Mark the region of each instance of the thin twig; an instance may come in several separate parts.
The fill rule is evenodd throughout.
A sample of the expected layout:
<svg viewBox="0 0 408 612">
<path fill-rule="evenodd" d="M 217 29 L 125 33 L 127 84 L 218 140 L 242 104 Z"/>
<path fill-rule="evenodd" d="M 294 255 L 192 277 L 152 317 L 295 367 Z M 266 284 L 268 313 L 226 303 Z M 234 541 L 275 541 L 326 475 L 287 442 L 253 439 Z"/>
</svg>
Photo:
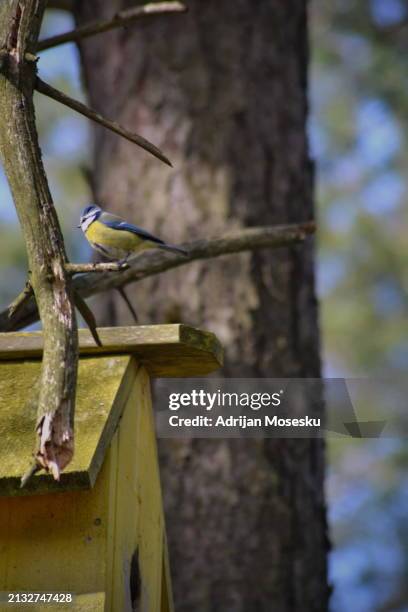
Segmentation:
<svg viewBox="0 0 408 612">
<path fill-rule="evenodd" d="M 106 262 L 75 264 L 71 263 L 67 263 L 65 267 L 66 271 L 70 274 L 89 273 L 100 273 L 110 271 L 117 271 L 115 272 L 126 270 L 130 267 L 128 263 Z"/>
<path fill-rule="evenodd" d="M 139 319 L 137 314 L 130 300 L 123 287 L 116 287 L 117 290 L 125 302 L 128 307 L 128 308 L 132 315 L 135 323 L 138 323 Z"/>
<path fill-rule="evenodd" d="M 187 244 L 182 245 L 188 252 L 187 256 L 172 254 L 159 250 L 147 251 L 132 261 L 128 270 L 121 272 L 111 272 L 99 275 L 87 274 L 74 279 L 74 288 L 85 298 L 108 290 L 117 288 L 189 263 L 190 261 L 207 259 L 229 254 L 266 248 L 273 249 L 290 246 L 304 241 L 307 236 L 315 232 L 315 223 L 310 221 L 305 223 L 259 228 L 247 228 L 226 234 L 218 238 L 197 240 Z M 26 303 L 18 318 L 10 321 L 8 317 L 8 309 L 0 313 L 0 332 L 20 329 L 36 321 L 38 317 L 35 303 L 31 302 Z"/>
<path fill-rule="evenodd" d="M 91 310 L 86 303 L 78 291 L 74 291 L 74 297 L 75 305 L 84 319 L 88 326 L 95 341 L 98 346 L 102 346 L 102 343 L 98 334 L 96 327 L 96 321 L 94 316 Z"/>
<path fill-rule="evenodd" d="M 42 51 L 70 42 L 75 42 L 79 40 L 123 26 L 127 26 L 142 19 L 154 16 L 182 13 L 187 11 L 187 7 L 181 3 L 175 2 L 156 2 L 130 8 L 119 12 L 110 19 L 102 21 L 93 22 L 71 31 L 45 39 L 39 42 L 37 46 L 37 51 Z"/>
<path fill-rule="evenodd" d="M 9 306 L 8 311 L 8 315 L 9 319 L 17 315 L 26 302 L 30 300 L 30 299 L 34 294 L 32 286 L 30 282 L 31 281 L 27 281 L 24 289 Z"/>
<path fill-rule="evenodd" d="M 141 136 L 130 132 L 115 122 L 107 119 L 84 104 L 74 99 L 41 80 L 37 76 L 35 87 L 37 91 L 59 102 L 103 126 L 133 143 L 136 144 L 171 167 L 172 165 L 168 158 L 154 145 Z"/>
<path fill-rule="evenodd" d="M 28 482 L 36 473 L 42 469 L 39 465 L 35 459 L 21 478 L 20 484 L 20 488 L 24 488 L 25 486 Z"/>
</svg>

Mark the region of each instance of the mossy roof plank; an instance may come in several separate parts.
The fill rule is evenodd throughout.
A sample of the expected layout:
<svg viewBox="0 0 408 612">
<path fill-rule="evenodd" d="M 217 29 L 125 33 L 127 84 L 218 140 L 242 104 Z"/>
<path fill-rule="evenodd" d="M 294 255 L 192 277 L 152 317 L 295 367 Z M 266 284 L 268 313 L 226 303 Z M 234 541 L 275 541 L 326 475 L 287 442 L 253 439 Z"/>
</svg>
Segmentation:
<svg viewBox="0 0 408 612">
<path fill-rule="evenodd" d="M 81 358 L 79 365 L 75 423 L 75 457 L 62 476 L 59 484 L 46 474 L 35 475 L 23 490 L 19 488 L 21 475 L 27 470 L 35 439 L 34 432 L 36 417 L 36 398 L 41 365 L 40 360 L 28 361 L 0 362 L 0 496 L 22 494 L 69 490 L 77 488 L 88 488 L 93 485 L 120 417 L 136 371 L 136 364 L 130 355 L 103 356 Z"/>
</svg>

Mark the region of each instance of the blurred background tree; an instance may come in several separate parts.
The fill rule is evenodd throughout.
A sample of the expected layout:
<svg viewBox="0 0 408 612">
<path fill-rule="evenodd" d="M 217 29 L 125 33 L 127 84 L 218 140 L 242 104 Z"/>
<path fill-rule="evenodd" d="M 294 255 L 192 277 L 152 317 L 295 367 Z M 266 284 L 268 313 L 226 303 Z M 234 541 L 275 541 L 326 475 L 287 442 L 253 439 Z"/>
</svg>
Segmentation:
<svg viewBox="0 0 408 612">
<path fill-rule="evenodd" d="M 408 150 L 406 146 L 408 106 L 408 3 L 404 0 L 315 0 L 311 5 L 313 42 L 310 138 L 317 165 L 319 232 L 318 274 L 325 376 L 402 376 L 408 367 L 408 242 L 406 235 L 408 224 L 407 191 Z M 334 548 L 330 563 L 333 590 L 332 610 L 386 611 L 408 610 L 408 527 L 406 519 L 408 509 L 407 448 L 404 440 L 381 439 L 360 441 L 329 440 L 330 457 L 327 484 L 330 521 Z"/>
<path fill-rule="evenodd" d="M 169 155 L 175 167 L 172 171 L 105 130 L 96 129 L 93 163 L 94 198 L 104 207 L 176 243 L 247 226 L 303 222 L 313 218 L 312 174 L 306 135 L 308 50 L 305 0 L 263 0 L 255 4 L 250 0 L 208 2 L 189 0 L 187 15 L 145 22 L 134 29 L 117 30 L 79 42 L 86 91 L 92 108 L 143 134 Z M 314 610 L 324 608 L 328 592 L 326 580 L 326 527 L 323 488 L 324 457 L 322 440 L 259 440 L 247 439 L 188 439 L 158 440 L 175 603 L 178 612 L 240 612 L 299 609 Z M 198 262 L 150 279 L 127 289 L 142 322 L 164 323 L 183 322 L 214 331 L 226 349 L 224 375 L 244 377 L 292 376 L 315 377 L 320 375 L 319 347 L 313 264 L 313 240 L 298 247 L 271 252 L 267 250 Z M 98 297 L 99 321 L 111 326 L 133 321 L 115 291 Z M 107 19 L 113 12 L 111 0 L 76 3 L 75 16 L 80 27 L 96 17 Z M 129 6 L 126 0 L 115 0 L 115 11 Z"/>
<path fill-rule="evenodd" d="M 313 154 L 317 161 L 319 232 L 318 276 L 322 315 L 324 369 L 326 376 L 395 375 L 404 373 L 408 363 L 407 321 L 407 260 L 408 256 L 406 191 L 408 151 L 404 145 L 407 130 L 408 92 L 407 84 L 408 4 L 405 0 L 316 0 L 311 4 L 312 40 L 310 140 Z M 407 610 L 408 530 L 406 516 L 408 507 L 407 450 L 401 441 L 384 439 L 376 441 L 329 441 L 330 461 L 327 488 L 334 549 L 330 561 L 333 588 L 332 611 L 358 610 L 362 612 Z M 91 155 L 88 122 L 37 94 L 37 116 L 41 133 L 46 167 L 62 223 L 69 256 L 75 261 L 84 260 L 91 255 L 76 225 L 79 211 L 92 197 L 82 169 Z M 5 180 L 0 177 L 0 304 L 4 307 L 23 285 L 26 271 L 25 256 L 12 203 Z M 72 44 L 41 54 L 41 70 L 46 79 L 77 96 L 81 94 L 78 57 Z M 68 13 L 49 11 L 44 28 L 44 36 L 69 30 L 74 25 Z"/>
</svg>

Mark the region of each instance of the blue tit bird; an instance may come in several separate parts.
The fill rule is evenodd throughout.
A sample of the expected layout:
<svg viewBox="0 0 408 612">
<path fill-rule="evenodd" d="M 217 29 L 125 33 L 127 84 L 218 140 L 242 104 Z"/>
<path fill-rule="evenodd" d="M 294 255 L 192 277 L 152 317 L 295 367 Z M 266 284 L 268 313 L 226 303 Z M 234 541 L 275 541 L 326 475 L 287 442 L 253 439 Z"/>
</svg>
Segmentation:
<svg viewBox="0 0 408 612">
<path fill-rule="evenodd" d="M 180 254 L 187 255 L 186 251 L 178 247 L 168 244 L 144 230 L 127 222 L 120 217 L 104 211 L 99 207 L 95 205 L 90 205 L 84 209 L 80 218 L 80 227 L 91 246 L 103 255 L 111 260 L 126 261 L 131 257 L 147 249 L 158 248 L 168 251 Z"/>
</svg>

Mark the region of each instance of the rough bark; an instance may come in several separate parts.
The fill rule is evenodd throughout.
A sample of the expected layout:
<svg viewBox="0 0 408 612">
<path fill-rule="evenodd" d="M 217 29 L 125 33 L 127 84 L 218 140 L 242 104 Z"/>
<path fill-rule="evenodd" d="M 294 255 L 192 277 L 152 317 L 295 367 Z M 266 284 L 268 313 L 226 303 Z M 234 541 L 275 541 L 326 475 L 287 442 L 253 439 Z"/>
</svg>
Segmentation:
<svg viewBox="0 0 408 612">
<path fill-rule="evenodd" d="M 66 256 L 62 237 L 42 163 L 36 130 L 33 100 L 33 90 L 36 74 L 34 53 L 42 17 L 46 4 L 44 0 L 3 0 L 0 4 L 0 45 L 1 53 L 0 96 L 0 154 L 9 181 L 27 250 L 30 272 L 30 282 L 35 294 L 44 330 L 44 349 L 38 407 L 36 463 L 52 471 L 55 478 L 73 456 L 73 424 L 77 367 L 77 331 L 70 277 L 65 270 Z"/>
<path fill-rule="evenodd" d="M 82 41 L 80 46 L 86 85 L 93 108 L 143 133 L 170 154 L 175 170 L 168 169 L 97 128 L 95 135 L 94 187 L 97 203 L 176 243 L 245 226 L 308 221 L 313 217 L 312 171 L 306 137 L 307 99 L 307 21 L 305 0 L 190 1 L 188 15 Z M 181 612 L 323 611 L 327 607 L 325 506 L 323 494 L 324 448 L 320 440 L 244 440 L 204 440 L 162 441 L 160 445 L 176 609 Z M 320 375 L 319 348 L 313 266 L 313 246 L 309 244 L 280 251 L 259 251 L 216 261 L 200 262 L 139 283 L 132 298 L 142 321 L 161 322 L 183 321 L 214 331 L 227 349 L 225 375 L 253 377 L 315 377 Z M 91 3 L 76 3 L 76 16 L 79 26 L 97 18 L 106 19 L 129 4 L 125 1 L 96 0 Z M 127 323 L 129 315 L 114 295 L 105 297 L 100 311 L 107 323 Z"/>
</svg>

